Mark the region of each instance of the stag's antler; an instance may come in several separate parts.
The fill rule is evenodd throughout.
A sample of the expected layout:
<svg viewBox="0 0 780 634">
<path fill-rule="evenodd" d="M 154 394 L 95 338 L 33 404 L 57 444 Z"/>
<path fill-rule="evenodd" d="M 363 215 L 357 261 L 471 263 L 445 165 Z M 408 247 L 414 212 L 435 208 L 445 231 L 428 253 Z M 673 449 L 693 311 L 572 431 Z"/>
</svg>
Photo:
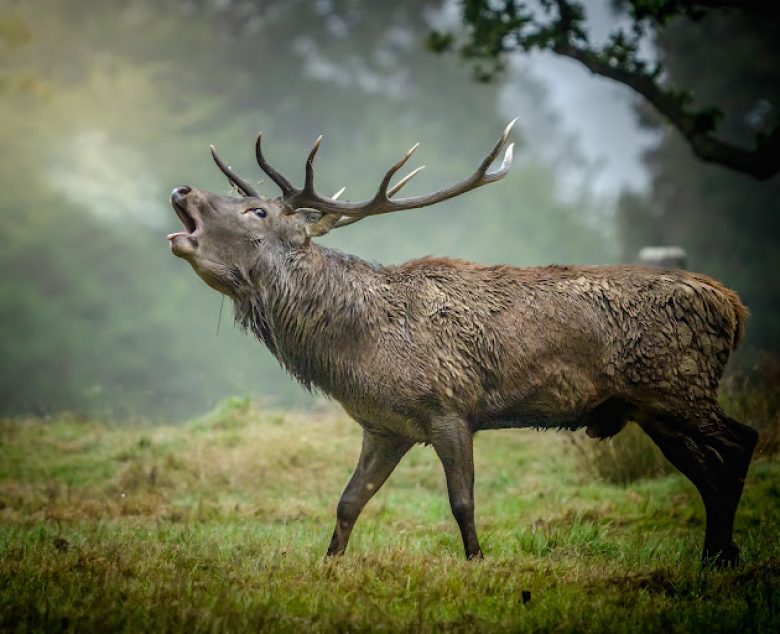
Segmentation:
<svg viewBox="0 0 780 634">
<path fill-rule="evenodd" d="M 360 202 L 337 201 L 344 188 L 330 198 L 322 196 L 315 191 L 313 162 L 323 137 L 318 137 L 308 155 L 305 167 L 305 180 L 303 189 L 295 188 L 286 177 L 277 171 L 266 161 L 261 148 L 262 133 L 258 134 L 256 142 L 256 156 L 259 166 L 282 189 L 282 200 L 293 210 L 312 209 L 324 215 L 309 229 L 310 235 L 322 235 L 331 229 L 346 226 L 369 216 L 429 206 L 457 196 L 471 190 L 503 178 L 511 167 L 514 143 L 508 144 L 500 168 L 489 173 L 488 169 L 508 139 L 511 130 L 517 119 L 513 119 L 506 127 L 498 141 L 473 174 L 462 181 L 448 188 L 424 195 L 405 198 L 393 199 L 394 195 L 426 166 L 417 167 L 390 188 L 390 180 L 409 159 L 420 144 L 413 145 L 403 157 L 390 167 L 384 176 L 375 195 L 370 199 Z M 257 196 L 253 188 L 240 178 L 220 160 L 212 146 L 212 154 L 217 165 L 234 185 L 247 196 Z"/>
<path fill-rule="evenodd" d="M 464 180 L 448 188 L 425 195 L 396 199 L 391 198 L 414 176 L 425 167 L 417 168 L 408 174 L 395 185 L 390 188 L 390 180 L 408 160 L 420 144 L 413 145 L 401 159 L 391 166 L 382 180 L 376 193 L 372 198 L 362 202 L 347 202 L 321 196 L 314 189 L 313 161 L 319 148 L 322 136 L 318 138 L 309 154 L 306 164 L 306 175 L 304 188 L 299 190 L 294 188 L 285 192 L 283 198 L 293 208 L 313 208 L 325 214 L 340 216 L 332 226 L 344 226 L 368 216 L 424 207 L 449 199 L 486 184 L 497 181 L 506 175 L 511 165 L 513 154 L 513 142 L 507 146 L 501 166 L 493 172 L 487 171 L 508 138 L 511 130 L 517 118 L 508 124 L 502 135 L 474 173 Z M 276 180 L 268 170 L 271 166 L 260 164 L 267 174 Z M 281 177 L 288 188 L 290 183 Z"/>
</svg>

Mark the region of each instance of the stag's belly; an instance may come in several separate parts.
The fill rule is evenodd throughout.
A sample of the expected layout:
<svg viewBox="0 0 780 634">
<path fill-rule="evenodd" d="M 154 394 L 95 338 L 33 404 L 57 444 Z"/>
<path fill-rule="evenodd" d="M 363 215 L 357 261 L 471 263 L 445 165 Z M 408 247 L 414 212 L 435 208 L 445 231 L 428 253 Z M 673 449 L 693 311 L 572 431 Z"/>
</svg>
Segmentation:
<svg viewBox="0 0 780 634">
<path fill-rule="evenodd" d="M 500 390 L 487 394 L 471 416 L 475 429 L 518 428 L 526 427 L 575 429 L 588 424 L 589 415 L 607 396 L 604 385 L 590 368 L 577 363 L 566 363 L 552 364 L 548 362 L 545 368 L 516 377 L 513 381 L 502 385 Z"/>
</svg>

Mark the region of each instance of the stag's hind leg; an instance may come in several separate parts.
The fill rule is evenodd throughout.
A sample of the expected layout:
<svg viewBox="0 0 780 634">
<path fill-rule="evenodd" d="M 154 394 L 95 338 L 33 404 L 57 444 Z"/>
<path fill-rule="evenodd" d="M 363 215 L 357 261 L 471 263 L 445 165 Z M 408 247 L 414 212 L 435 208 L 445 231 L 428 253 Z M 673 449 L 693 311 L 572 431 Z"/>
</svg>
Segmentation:
<svg viewBox="0 0 780 634">
<path fill-rule="evenodd" d="M 755 430 L 726 416 L 718 405 L 712 405 L 694 420 L 684 417 L 671 417 L 667 414 L 655 420 L 641 423 L 643 428 L 675 467 L 691 480 L 701 494 L 706 510 L 706 530 L 703 557 L 704 561 L 725 565 L 737 563 L 739 558 L 739 550 L 732 540 L 734 517 L 742 492 L 745 478 L 758 437 Z"/>
</svg>

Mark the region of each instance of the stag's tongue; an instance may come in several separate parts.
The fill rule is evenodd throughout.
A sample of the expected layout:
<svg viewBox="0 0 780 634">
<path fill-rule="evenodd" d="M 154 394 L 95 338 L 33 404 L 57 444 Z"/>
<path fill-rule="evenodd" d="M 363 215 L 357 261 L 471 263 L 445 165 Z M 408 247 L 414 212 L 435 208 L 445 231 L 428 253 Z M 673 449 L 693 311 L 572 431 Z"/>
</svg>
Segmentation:
<svg viewBox="0 0 780 634">
<path fill-rule="evenodd" d="M 181 236 L 185 236 L 189 235 L 189 233 L 185 231 L 182 231 L 173 233 L 167 235 L 167 239 L 170 241 L 174 240 L 176 237 Z"/>
</svg>

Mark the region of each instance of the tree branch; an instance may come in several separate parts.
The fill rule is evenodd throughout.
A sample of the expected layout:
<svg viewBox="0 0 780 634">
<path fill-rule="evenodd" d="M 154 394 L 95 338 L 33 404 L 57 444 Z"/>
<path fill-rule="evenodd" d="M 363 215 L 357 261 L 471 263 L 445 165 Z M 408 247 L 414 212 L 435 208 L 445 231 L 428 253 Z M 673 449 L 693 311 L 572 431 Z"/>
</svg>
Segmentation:
<svg viewBox="0 0 780 634">
<path fill-rule="evenodd" d="M 626 85 L 651 103 L 684 137 L 696 155 L 703 161 L 714 163 L 765 180 L 780 172 L 780 123 L 776 122 L 765 136 L 758 137 L 753 150 L 717 139 L 714 133 L 721 113 L 715 108 L 690 109 L 687 91 L 665 87 L 659 83 L 662 67 L 640 59 L 639 48 L 648 27 L 659 28 L 676 15 L 697 19 L 709 11 L 732 9 L 770 19 L 780 17 L 780 3 L 761 0 L 624 0 L 623 5 L 633 20 L 633 27 L 614 31 L 608 44 L 599 49 L 590 43 L 585 25 L 585 8 L 580 0 L 538 0 L 541 9 L 550 19 L 545 21 L 529 8 L 526 0 L 503 0 L 503 8 L 498 0 L 463 0 L 463 22 L 470 27 L 468 41 L 458 47 L 463 57 L 477 62 L 474 68 L 477 79 L 487 81 L 502 69 L 501 55 L 514 51 L 548 50 L 577 61 L 594 73 Z M 453 35 L 432 33 L 428 43 L 432 49 L 441 52 L 453 47 Z M 491 65 L 486 67 L 479 62 L 488 61 Z"/>
<path fill-rule="evenodd" d="M 768 136 L 753 151 L 719 140 L 710 133 L 709 126 L 702 123 L 702 113 L 691 113 L 682 105 L 680 97 L 662 88 L 645 72 L 632 71 L 622 66 L 611 64 L 596 52 L 577 46 L 565 41 L 559 41 L 550 48 L 553 52 L 578 61 L 595 74 L 617 81 L 629 87 L 649 101 L 686 139 L 697 156 L 704 161 L 719 164 L 734 170 L 746 173 L 760 180 L 768 179 L 780 170 L 780 127 L 776 126 Z"/>
</svg>

